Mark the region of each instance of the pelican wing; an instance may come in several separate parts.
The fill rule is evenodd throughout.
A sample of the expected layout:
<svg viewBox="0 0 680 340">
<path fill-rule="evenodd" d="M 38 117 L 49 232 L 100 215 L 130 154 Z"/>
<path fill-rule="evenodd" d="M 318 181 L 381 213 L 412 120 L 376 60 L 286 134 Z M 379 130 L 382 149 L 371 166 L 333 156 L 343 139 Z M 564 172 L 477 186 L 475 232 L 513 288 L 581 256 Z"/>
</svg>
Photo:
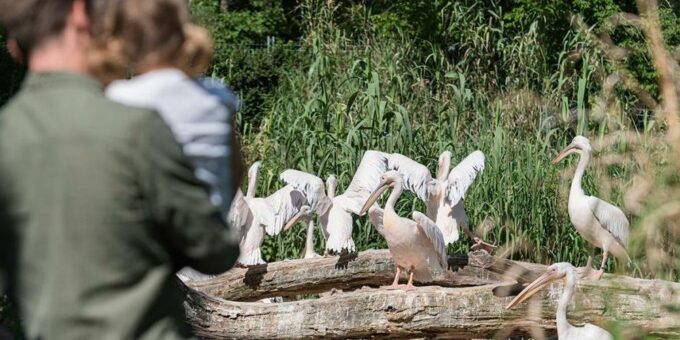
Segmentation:
<svg viewBox="0 0 680 340">
<path fill-rule="evenodd" d="M 244 232 L 246 224 L 248 220 L 248 216 L 250 213 L 250 209 L 245 198 L 243 193 L 241 189 L 238 189 L 237 193 L 232 201 L 229 212 L 227 216 L 227 221 L 232 228 L 239 231 L 240 237 L 243 237 L 242 233 Z"/>
<path fill-rule="evenodd" d="M 457 204 L 464 196 L 466 192 L 477 176 L 484 168 L 485 162 L 485 155 L 480 151 L 478 150 L 473 152 L 464 159 L 453 169 L 452 169 L 447 178 L 447 195 L 451 205 Z"/>
<path fill-rule="evenodd" d="M 447 260 L 446 245 L 444 238 L 440 230 L 434 222 L 425 215 L 415 210 L 412 215 L 413 220 L 415 221 L 420 231 L 429 239 L 432 244 L 435 251 L 440 258 L 440 264 L 444 269 L 448 268 Z"/>
<path fill-rule="evenodd" d="M 265 227 L 265 231 L 272 236 L 276 235 L 281 232 L 286 223 L 299 212 L 306 199 L 301 191 L 295 189 L 290 185 L 286 185 L 271 195 L 264 199 L 266 211 L 257 211 L 261 214 L 260 221 Z"/>
<path fill-rule="evenodd" d="M 380 235 L 384 236 L 384 228 L 383 221 L 384 211 L 378 204 L 374 204 L 368 211 L 370 223 L 374 226 Z"/>
<path fill-rule="evenodd" d="M 330 206 L 331 202 L 325 192 L 324 180 L 314 175 L 302 171 L 289 169 L 281 173 L 280 178 L 283 182 L 290 185 L 295 189 L 302 192 L 305 196 L 307 201 L 313 210 L 320 214 L 324 214 Z"/>
<path fill-rule="evenodd" d="M 627 245 L 629 234 L 629 222 L 624 213 L 617 207 L 607 202 L 596 197 L 590 196 L 589 199 L 589 205 L 593 213 L 600 224 L 603 227 L 612 234 L 612 235 L 625 249 Z"/>
<path fill-rule="evenodd" d="M 333 204 L 339 204 L 344 209 L 352 212 L 358 215 L 363 205 L 369 197 L 372 192 L 379 186 L 382 174 L 387 171 L 387 162 L 388 154 L 379 151 L 368 150 L 364 154 L 352 180 L 347 189 L 343 194 L 338 196 L 333 199 Z"/>
<path fill-rule="evenodd" d="M 427 167 L 403 155 L 396 153 L 389 155 L 388 164 L 388 169 L 397 171 L 402 174 L 404 180 L 403 185 L 404 188 L 414 193 L 422 200 L 426 202 L 428 201 L 430 183 L 432 183 L 432 176 Z"/>
</svg>

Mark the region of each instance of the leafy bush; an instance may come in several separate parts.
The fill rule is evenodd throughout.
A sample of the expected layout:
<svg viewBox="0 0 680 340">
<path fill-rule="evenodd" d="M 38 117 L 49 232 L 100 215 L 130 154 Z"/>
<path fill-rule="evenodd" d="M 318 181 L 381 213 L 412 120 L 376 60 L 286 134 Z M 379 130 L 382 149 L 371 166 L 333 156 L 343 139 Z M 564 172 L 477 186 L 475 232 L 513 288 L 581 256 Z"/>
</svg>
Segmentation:
<svg viewBox="0 0 680 340">
<path fill-rule="evenodd" d="M 7 51 L 4 34 L 0 31 L 0 73 L 2 76 L 0 79 L 0 106 L 1 108 L 18 89 L 25 73 L 24 69 L 14 61 Z"/>
</svg>

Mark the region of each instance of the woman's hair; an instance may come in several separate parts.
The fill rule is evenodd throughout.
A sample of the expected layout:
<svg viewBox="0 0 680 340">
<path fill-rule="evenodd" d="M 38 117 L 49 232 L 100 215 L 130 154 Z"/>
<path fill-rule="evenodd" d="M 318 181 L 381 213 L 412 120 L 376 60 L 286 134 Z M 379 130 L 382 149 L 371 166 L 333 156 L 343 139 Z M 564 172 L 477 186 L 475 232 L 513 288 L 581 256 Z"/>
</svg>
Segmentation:
<svg viewBox="0 0 680 340">
<path fill-rule="evenodd" d="M 212 42 L 206 30 L 191 23 L 187 6 L 185 0 L 112 0 L 100 13 L 99 24 L 94 27 L 92 49 L 89 54 L 90 71 L 106 85 L 116 79 L 124 78 L 131 73 L 140 73 L 157 67 L 170 66 L 183 70 L 187 75 L 194 77 L 205 71 L 209 65 L 213 54 Z"/>
</svg>

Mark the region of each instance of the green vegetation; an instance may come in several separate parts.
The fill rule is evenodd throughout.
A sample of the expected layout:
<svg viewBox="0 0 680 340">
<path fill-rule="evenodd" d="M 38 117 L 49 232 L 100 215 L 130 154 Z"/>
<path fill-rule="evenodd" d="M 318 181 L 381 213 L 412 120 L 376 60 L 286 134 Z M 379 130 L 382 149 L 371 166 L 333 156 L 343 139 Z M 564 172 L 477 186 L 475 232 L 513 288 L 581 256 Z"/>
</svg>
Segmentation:
<svg viewBox="0 0 680 340">
<path fill-rule="evenodd" d="M 562 261 L 584 264 L 589 250 L 569 222 L 566 210 L 569 183 L 577 157 L 553 167 L 549 161 L 577 134 L 587 135 L 605 154 L 627 149 L 628 141 L 622 137 L 610 141 L 602 137 L 630 133 L 651 138 L 659 131 L 650 111 L 639 103 L 633 92 L 618 84 L 611 90 L 603 89 L 603 83 L 616 67 L 625 67 L 656 98 L 658 93 L 653 66 L 639 28 L 606 26 L 610 16 L 623 10 L 635 11 L 635 1 L 553 2 L 547 7 L 540 1 L 519 1 L 512 4 L 438 1 L 344 2 L 308 0 L 295 7 L 273 1 L 299 24 L 300 38 L 265 49 L 245 45 L 224 47 L 219 39 L 213 75 L 222 76 L 245 96 L 245 107 L 238 117 L 247 162 L 264 161 L 257 195 L 268 195 L 281 186 L 277 175 L 286 168 L 296 168 L 325 177 L 333 173 L 339 178 L 339 191 L 347 186 L 365 149 L 402 153 L 434 169 L 439 152 L 452 150 L 455 162 L 477 148 L 487 154 L 487 167 L 465 197 L 471 224 L 489 240 L 513 249 L 507 254 L 515 258 L 547 263 Z M 623 206 L 622 198 L 638 166 L 633 161 L 591 165 L 586 176 L 586 191 Z M 298 257 L 304 242 L 304 230 L 300 227 L 287 234 L 266 240 L 262 252 L 268 261 Z M 359 250 L 386 246 L 365 218 L 357 218 L 354 236 Z M 603 47 L 595 37 L 605 31 L 615 42 L 630 49 L 630 56 L 621 66 L 606 59 Z M 669 46 L 678 46 L 678 8 L 663 7 L 662 16 Z M 212 23 L 221 16 L 247 15 L 237 10 L 219 14 L 205 12 L 206 1 L 193 0 L 199 22 Z M 415 209 L 423 211 L 425 207 L 411 194 L 400 201 L 399 210 L 405 216 Z M 254 19 L 250 30 L 286 39 L 287 35 Z M 449 251 L 466 252 L 471 242 L 465 237 Z M 239 39 L 237 34 L 228 35 L 212 25 L 215 36 Z M 258 84 L 255 101 L 250 88 L 240 86 L 250 81 Z M 322 249 L 322 236 L 317 234 L 317 249 Z"/>
<path fill-rule="evenodd" d="M 268 195 L 281 186 L 278 176 L 285 168 L 296 168 L 325 177 L 336 174 L 341 192 L 347 187 L 365 149 L 402 153 L 434 169 L 439 153 L 451 149 L 455 163 L 477 148 L 486 153 L 486 168 L 465 196 L 471 226 L 501 248 L 498 254 L 541 263 L 568 261 L 578 265 L 584 264 L 589 249 L 570 224 L 566 211 L 568 190 L 577 155 L 556 166 L 549 162 L 576 134 L 585 134 L 595 144 L 596 154 L 585 178 L 585 191 L 624 207 L 624 194 L 640 183 L 632 181 L 635 175 L 653 168 L 652 188 L 678 187 L 677 168 L 672 168 L 667 145 L 660 143 L 668 129 L 637 90 L 649 91 L 652 102 L 660 99 L 656 72 L 641 28 L 631 24 L 615 25 L 614 15 L 622 11 L 638 13 L 635 0 L 560 0 L 474 1 L 416 0 L 338 1 L 330 0 L 190 0 L 195 18 L 211 30 L 216 42 L 216 56 L 210 74 L 224 79 L 238 91 L 245 103 L 237 118 L 247 163 L 263 160 L 257 195 Z M 637 263 L 633 268 L 618 267 L 630 274 L 646 276 L 662 273 L 676 280 L 678 276 L 677 230 L 669 229 L 659 237 L 673 259 L 659 268 L 645 269 L 645 237 L 631 247 Z M 298 227 L 283 235 L 266 239 L 262 252 L 267 262 L 300 256 L 304 242 L 304 228 Z M 663 226 L 674 220 L 654 216 L 655 208 L 677 196 L 672 190 L 652 196 L 630 215 L 633 233 L 640 236 L 648 226 Z M 668 50 L 680 54 L 680 4 L 661 0 L 660 20 Z M 384 247 L 385 243 L 364 217 L 356 219 L 354 237 L 359 250 Z M 17 65 L 10 64 L 4 50 L 0 50 L 0 106 L 16 86 Z M 413 195 L 405 195 L 397 207 L 403 216 L 425 208 Z M 624 58 L 612 57 L 599 38 L 607 34 L 615 45 L 626 49 Z M 451 247 L 450 252 L 466 252 L 472 241 L 463 235 L 461 242 Z M 317 232 L 317 252 L 323 248 L 322 236 Z"/>
<path fill-rule="evenodd" d="M 18 88 L 22 79 L 23 79 L 24 71 L 12 58 L 9 54 L 6 48 L 5 38 L 3 33 L 0 29 L 0 75 L 2 75 L 0 79 L 0 108 L 4 105 L 15 92 Z"/>
</svg>

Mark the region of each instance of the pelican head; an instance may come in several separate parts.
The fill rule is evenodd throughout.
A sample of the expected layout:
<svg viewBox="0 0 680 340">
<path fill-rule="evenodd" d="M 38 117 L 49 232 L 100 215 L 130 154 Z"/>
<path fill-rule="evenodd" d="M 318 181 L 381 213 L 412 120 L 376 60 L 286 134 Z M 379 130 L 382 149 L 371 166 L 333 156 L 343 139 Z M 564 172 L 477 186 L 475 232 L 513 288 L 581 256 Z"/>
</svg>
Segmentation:
<svg viewBox="0 0 680 340">
<path fill-rule="evenodd" d="M 551 265 L 546 272 L 530 284 L 515 297 L 506 307 L 507 310 L 518 304 L 528 299 L 551 282 L 560 281 L 564 281 L 569 271 L 575 271 L 574 267 L 569 263 L 564 262 Z"/>
<path fill-rule="evenodd" d="M 295 225 L 298 221 L 303 220 L 310 220 L 312 210 L 309 206 L 305 205 L 300 208 L 300 209 L 298 213 L 292 217 L 286 225 L 285 225 L 283 230 L 286 231 Z"/>
<path fill-rule="evenodd" d="M 577 135 L 572 141 L 556 158 L 552 160 L 552 164 L 555 164 L 559 162 L 568 155 L 572 153 L 590 152 L 592 149 L 589 141 L 585 136 Z"/>
<path fill-rule="evenodd" d="M 399 171 L 391 170 L 384 173 L 380 178 L 380 183 L 378 186 L 369 197 L 363 206 L 361 210 L 360 215 L 364 215 L 368 210 L 379 198 L 385 190 L 389 187 L 397 188 L 402 186 L 403 178 Z"/>
</svg>

